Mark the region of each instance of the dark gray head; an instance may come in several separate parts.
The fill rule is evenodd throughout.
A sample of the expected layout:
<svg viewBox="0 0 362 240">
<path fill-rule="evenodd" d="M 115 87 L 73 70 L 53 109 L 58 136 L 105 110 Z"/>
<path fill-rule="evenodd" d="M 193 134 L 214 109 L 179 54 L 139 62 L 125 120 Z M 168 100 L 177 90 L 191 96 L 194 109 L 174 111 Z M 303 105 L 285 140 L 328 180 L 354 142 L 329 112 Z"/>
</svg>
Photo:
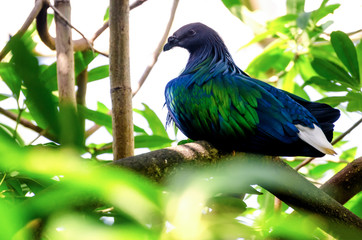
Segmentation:
<svg viewBox="0 0 362 240">
<path fill-rule="evenodd" d="M 216 31 L 201 23 L 192 23 L 184 26 L 177 30 L 173 35 L 168 38 L 168 41 L 163 48 L 164 52 L 169 50 L 176 46 L 181 47 L 187 49 L 191 53 L 203 47 L 213 43 L 216 43 L 224 45 L 224 43 L 216 32 Z"/>
</svg>

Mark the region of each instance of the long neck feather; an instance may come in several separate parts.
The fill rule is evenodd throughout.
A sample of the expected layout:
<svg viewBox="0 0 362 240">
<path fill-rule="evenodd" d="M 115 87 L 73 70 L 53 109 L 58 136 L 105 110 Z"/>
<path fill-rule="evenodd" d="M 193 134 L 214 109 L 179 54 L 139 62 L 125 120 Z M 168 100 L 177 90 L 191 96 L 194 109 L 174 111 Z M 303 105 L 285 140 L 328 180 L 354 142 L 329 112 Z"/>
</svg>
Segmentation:
<svg viewBox="0 0 362 240">
<path fill-rule="evenodd" d="M 181 75 L 193 74 L 191 80 L 199 84 L 202 84 L 207 81 L 211 78 L 219 74 L 241 74 L 247 76 L 234 62 L 229 52 L 223 42 L 218 36 L 214 36 L 209 39 L 203 46 L 192 52 L 190 52 L 190 56 L 187 64 L 185 69 Z"/>
</svg>

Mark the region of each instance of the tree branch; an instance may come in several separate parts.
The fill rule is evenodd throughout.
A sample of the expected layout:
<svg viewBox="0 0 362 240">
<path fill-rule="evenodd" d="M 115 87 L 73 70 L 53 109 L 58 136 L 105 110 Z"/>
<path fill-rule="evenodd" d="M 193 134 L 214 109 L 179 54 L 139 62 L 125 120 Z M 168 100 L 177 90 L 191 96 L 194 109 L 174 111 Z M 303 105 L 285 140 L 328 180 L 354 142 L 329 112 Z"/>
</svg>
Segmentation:
<svg viewBox="0 0 362 240">
<path fill-rule="evenodd" d="M 173 6 L 172 6 L 169 20 L 167 24 L 166 29 L 160 41 L 153 54 L 151 61 L 147 67 L 146 68 L 139 81 L 137 86 L 133 91 L 132 96 L 135 96 L 142 86 L 156 63 L 160 54 L 169 34 L 175 15 L 179 1 L 180 0 L 174 0 L 173 2 Z"/>
<path fill-rule="evenodd" d="M 317 188 L 311 183 L 282 161 L 275 159 L 266 158 L 244 153 L 238 154 L 234 157 L 233 154 L 220 152 L 204 140 L 175 147 L 167 148 L 143 154 L 114 161 L 113 165 L 125 167 L 133 170 L 147 176 L 156 181 L 162 181 L 165 175 L 172 173 L 178 166 L 186 163 L 199 166 L 222 161 L 224 159 L 240 160 L 241 164 L 246 164 L 236 168 L 240 170 L 240 174 L 247 174 L 247 164 L 252 164 L 256 167 L 253 173 L 251 184 L 257 184 L 266 189 L 292 207 L 299 211 L 311 213 L 319 218 L 323 217 L 324 226 L 319 226 L 328 232 L 338 236 L 349 234 L 337 227 L 340 223 L 350 228 L 350 233 L 362 230 L 362 220 L 341 205 L 327 194 Z M 273 167 L 274 171 L 271 179 L 270 175 L 258 170 L 269 167 Z"/>
<path fill-rule="evenodd" d="M 319 188 L 327 193 L 333 198 L 343 205 L 350 199 L 357 194 L 362 191 L 362 157 L 359 157 L 350 163 L 344 168 L 325 183 Z"/>
<path fill-rule="evenodd" d="M 132 93 L 130 80 L 129 45 L 129 5 L 128 0 L 110 0 L 110 10 L 109 14 L 110 26 L 110 61 L 109 65 L 110 71 L 110 78 L 112 107 L 113 151 L 114 159 L 117 159 L 134 155 L 134 146 L 133 127 L 132 104 Z"/>
<path fill-rule="evenodd" d="M 72 105 L 75 109 L 76 103 L 75 92 L 74 61 L 71 29 L 68 23 L 63 18 L 70 20 L 70 14 L 71 16 L 70 7 L 70 0 L 55 0 L 55 5 L 63 17 L 60 16 L 58 12 L 55 13 L 56 33 L 57 36 L 55 40 L 57 52 L 57 74 L 59 97 L 59 102 L 60 110 L 66 105 Z"/>
<path fill-rule="evenodd" d="M 47 132 L 46 130 L 39 127 L 27 120 L 22 118 L 18 119 L 18 115 L 0 107 L 0 113 L 9 118 L 15 121 L 18 121 L 21 125 L 34 131 L 51 140 L 56 142 L 58 141 L 55 136 L 52 135 Z"/>
<path fill-rule="evenodd" d="M 49 2 L 46 0 L 36 0 L 34 8 L 32 10 L 22 26 L 15 35 L 17 35 L 21 36 L 24 34 L 41 10 L 43 6 L 43 4 Z M 9 53 L 10 49 L 7 43 L 0 53 L 0 61 Z"/>
</svg>

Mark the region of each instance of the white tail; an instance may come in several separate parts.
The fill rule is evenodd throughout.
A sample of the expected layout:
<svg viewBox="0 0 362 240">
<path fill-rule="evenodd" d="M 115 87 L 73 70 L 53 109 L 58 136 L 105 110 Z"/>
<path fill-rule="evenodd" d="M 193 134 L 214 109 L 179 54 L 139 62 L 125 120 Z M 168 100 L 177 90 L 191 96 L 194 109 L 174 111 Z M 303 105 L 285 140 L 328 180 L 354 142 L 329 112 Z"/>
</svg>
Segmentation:
<svg viewBox="0 0 362 240">
<path fill-rule="evenodd" d="M 333 147 L 326 137 L 322 130 L 316 125 L 314 123 L 314 127 L 313 129 L 308 127 L 303 126 L 297 123 L 296 127 L 299 131 L 298 135 L 300 139 L 312 146 L 321 152 L 327 154 L 331 155 L 335 155 L 336 153 L 333 148 Z"/>
</svg>

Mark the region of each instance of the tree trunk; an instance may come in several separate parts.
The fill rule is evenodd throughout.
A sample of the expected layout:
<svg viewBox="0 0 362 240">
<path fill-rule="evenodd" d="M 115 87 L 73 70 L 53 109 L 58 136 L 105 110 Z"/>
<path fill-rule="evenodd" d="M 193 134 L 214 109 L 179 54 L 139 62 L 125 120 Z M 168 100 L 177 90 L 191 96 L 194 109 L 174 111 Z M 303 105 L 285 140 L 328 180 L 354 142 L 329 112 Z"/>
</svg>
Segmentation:
<svg viewBox="0 0 362 240">
<path fill-rule="evenodd" d="M 110 28 L 110 65 L 111 96 L 112 102 L 113 144 L 113 155 L 115 160 L 118 159 L 134 155 L 133 119 L 132 118 L 132 91 L 130 81 L 129 50 L 129 4 L 128 0 L 110 0 L 109 26 Z"/>
</svg>

